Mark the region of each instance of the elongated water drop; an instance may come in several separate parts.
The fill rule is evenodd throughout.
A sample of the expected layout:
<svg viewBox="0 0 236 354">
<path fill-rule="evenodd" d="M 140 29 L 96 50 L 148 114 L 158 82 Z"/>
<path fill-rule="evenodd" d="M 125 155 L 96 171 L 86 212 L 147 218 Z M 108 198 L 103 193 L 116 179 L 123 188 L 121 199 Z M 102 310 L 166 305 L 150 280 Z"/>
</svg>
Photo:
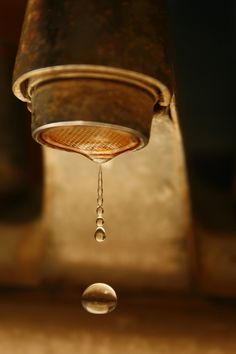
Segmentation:
<svg viewBox="0 0 236 354">
<path fill-rule="evenodd" d="M 103 212 L 104 214 L 103 203 L 103 184 L 102 167 L 103 166 L 99 165 L 98 178 L 97 197 L 97 204 L 96 213 L 97 211 L 96 225 L 97 227 L 95 232 L 94 237 L 97 242 L 103 242 L 106 238 L 106 233 L 104 227 L 103 228 L 104 223 Z"/>
<path fill-rule="evenodd" d="M 117 304 L 117 297 L 115 292 L 113 288 L 110 286 L 104 283 L 94 283 L 86 288 L 82 295 L 82 305 L 86 311 L 87 311 L 93 314 L 106 314 L 114 310 Z"/>
</svg>

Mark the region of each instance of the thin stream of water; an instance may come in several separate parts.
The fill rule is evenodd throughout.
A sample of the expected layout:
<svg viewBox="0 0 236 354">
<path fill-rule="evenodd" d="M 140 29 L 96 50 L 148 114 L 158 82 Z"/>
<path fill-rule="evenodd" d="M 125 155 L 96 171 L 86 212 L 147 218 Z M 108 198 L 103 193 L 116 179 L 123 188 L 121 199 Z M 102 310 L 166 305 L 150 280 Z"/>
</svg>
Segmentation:
<svg viewBox="0 0 236 354">
<path fill-rule="evenodd" d="M 84 308 L 87 312 L 94 314 L 106 314 L 114 310 L 117 304 L 117 297 L 116 293 L 112 287 L 104 283 L 94 283 L 87 287 L 83 292 L 81 301 Z M 104 219 L 103 215 L 104 211 L 103 204 L 103 185 L 102 164 L 99 165 L 98 176 L 97 199 L 97 206 L 96 211 L 97 215 L 96 222 L 96 230 L 94 235 L 96 242 L 103 242 L 106 238 L 106 233 L 104 227 Z"/>
<path fill-rule="evenodd" d="M 102 170 L 102 166 L 100 163 L 99 167 L 98 176 L 97 198 L 97 204 L 96 213 L 97 211 L 96 225 L 97 227 L 94 236 L 96 241 L 99 242 L 103 242 L 106 238 L 106 234 L 104 226 L 104 219 L 103 215 L 104 211 L 103 204 L 103 179 Z"/>
</svg>

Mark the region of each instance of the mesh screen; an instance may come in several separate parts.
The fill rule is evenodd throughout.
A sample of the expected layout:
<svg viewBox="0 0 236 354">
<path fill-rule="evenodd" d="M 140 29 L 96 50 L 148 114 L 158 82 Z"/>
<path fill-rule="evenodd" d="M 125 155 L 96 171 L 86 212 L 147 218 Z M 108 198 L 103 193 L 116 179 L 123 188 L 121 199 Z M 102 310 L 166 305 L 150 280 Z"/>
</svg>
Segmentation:
<svg viewBox="0 0 236 354">
<path fill-rule="evenodd" d="M 108 127 L 96 126 L 62 126 L 58 127 L 48 128 L 40 132 L 40 140 L 48 145 L 66 150 L 77 152 L 87 156 L 93 159 L 97 157 L 100 158 L 109 159 L 127 150 L 133 150 L 141 146 L 142 146 L 142 140 L 135 135 L 125 131 Z"/>
</svg>

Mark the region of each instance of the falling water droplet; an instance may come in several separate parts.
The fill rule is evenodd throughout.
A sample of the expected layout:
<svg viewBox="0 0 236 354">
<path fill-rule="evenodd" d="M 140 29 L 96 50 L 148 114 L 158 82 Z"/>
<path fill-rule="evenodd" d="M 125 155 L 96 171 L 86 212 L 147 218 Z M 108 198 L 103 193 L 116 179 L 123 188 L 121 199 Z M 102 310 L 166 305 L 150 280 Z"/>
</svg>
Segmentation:
<svg viewBox="0 0 236 354">
<path fill-rule="evenodd" d="M 82 304 L 85 310 L 91 313 L 96 314 L 106 314 L 112 311 L 116 308 L 117 302 L 117 296 L 113 288 L 108 285 L 104 283 L 94 283 L 86 288 L 82 295 Z"/>
<path fill-rule="evenodd" d="M 106 235 L 105 230 L 103 227 L 98 227 L 95 232 L 94 236 L 96 241 L 98 242 L 102 242 L 106 239 Z"/>
<path fill-rule="evenodd" d="M 99 165 L 98 178 L 97 197 L 97 204 L 96 213 L 97 211 L 96 225 L 97 227 L 94 236 L 96 241 L 99 242 L 103 242 L 106 238 L 106 233 L 104 227 L 103 228 L 104 223 L 103 212 L 104 214 L 103 203 L 103 184 L 102 167 L 103 166 Z"/>
</svg>

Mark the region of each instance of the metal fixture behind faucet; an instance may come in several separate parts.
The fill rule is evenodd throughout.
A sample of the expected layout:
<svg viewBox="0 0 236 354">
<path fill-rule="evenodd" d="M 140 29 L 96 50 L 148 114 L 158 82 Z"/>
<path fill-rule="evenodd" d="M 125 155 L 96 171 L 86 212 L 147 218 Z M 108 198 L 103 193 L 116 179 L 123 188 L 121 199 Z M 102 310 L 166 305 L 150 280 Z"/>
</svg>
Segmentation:
<svg viewBox="0 0 236 354">
<path fill-rule="evenodd" d="M 104 162 L 128 150 L 136 150 L 145 146 L 149 139 L 154 107 L 159 111 L 169 106 L 171 94 L 171 75 L 166 53 L 166 17 L 162 0 L 114 1 L 106 0 L 102 1 L 64 0 L 53 1 L 47 0 L 29 0 L 26 12 L 13 78 L 13 91 L 18 98 L 26 102 L 32 113 L 32 133 L 37 142 L 56 148 L 80 153 L 97 162 Z"/>
</svg>

